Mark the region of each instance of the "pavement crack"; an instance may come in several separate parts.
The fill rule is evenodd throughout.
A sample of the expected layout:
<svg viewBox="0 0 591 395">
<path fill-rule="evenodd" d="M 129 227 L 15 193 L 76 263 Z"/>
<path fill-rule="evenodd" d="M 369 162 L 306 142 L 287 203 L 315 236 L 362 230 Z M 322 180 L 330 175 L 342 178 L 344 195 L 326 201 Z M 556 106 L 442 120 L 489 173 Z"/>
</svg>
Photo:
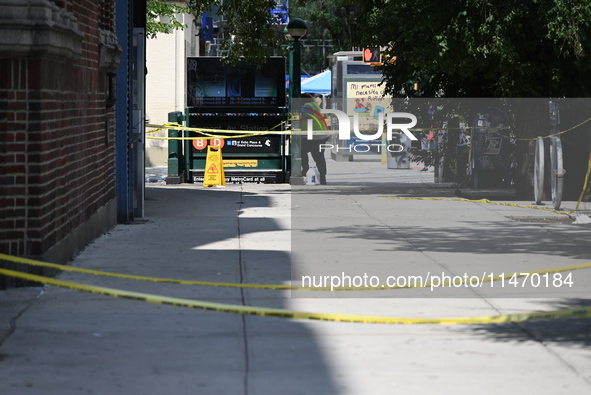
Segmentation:
<svg viewBox="0 0 591 395">
<path fill-rule="evenodd" d="M 517 322 L 511 323 L 528 337 L 532 340 L 536 342 L 544 348 L 544 350 L 561 363 L 587 384 L 591 386 L 591 380 L 588 378 L 574 366 L 566 360 L 559 354 L 551 348 L 549 344 L 548 344 L 538 337 L 531 331 L 524 327 L 523 323 Z"/>
<path fill-rule="evenodd" d="M 247 326 L 246 317 L 243 313 L 241 316 L 242 328 L 242 332 L 244 355 L 243 389 L 244 395 L 249 395 L 249 376 L 250 370 L 248 333 Z M 238 256 L 239 283 L 244 283 L 245 278 L 244 267 L 242 257 L 242 244 L 241 229 L 240 216 L 244 202 L 243 196 L 244 192 L 243 184 L 241 184 L 240 192 L 239 207 L 237 217 L 237 222 Z M 240 288 L 240 297 L 242 306 L 246 306 L 245 288 Z"/>
<path fill-rule="evenodd" d="M 9 320 L 9 328 L 5 335 L 4 336 L 0 338 L 0 349 L 4 343 L 16 330 L 17 326 L 16 324 L 18 319 L 30 308 L 31 308 L 41 293 L 27 305 L 23 308 L 13 317 Z"/>
</svg>

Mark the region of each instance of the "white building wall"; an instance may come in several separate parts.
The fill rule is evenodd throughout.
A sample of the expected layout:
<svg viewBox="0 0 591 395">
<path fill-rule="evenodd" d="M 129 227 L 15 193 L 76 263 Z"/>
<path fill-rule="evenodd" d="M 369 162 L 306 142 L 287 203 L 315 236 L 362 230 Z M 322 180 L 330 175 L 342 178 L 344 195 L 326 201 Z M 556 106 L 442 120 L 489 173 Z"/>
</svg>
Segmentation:
<svg viewBox="0 0 591 395">
<path fill-rule="evenodd" d="M 175 30 L 168 34 L 159 33 L 156 38 L 147 40 L 146 66 L 148 73 L 146 77 L 146 119 L 153 124 L 163 124 L 168 122 L 168 113 L 175 111 L 184 112 L 186 99 L 185 74 L 185 64 L 187 56 L 198 56 L 198 30 L 193 23 L 193 15 L 177 15 L 177 19 L 182 23 L 188 26 L 185 30 Z M 167 166 L 168 150 L 168 140 L 148 139 L 146 141 L 146 166 Z M 160 132 L 159 136 L 164 136 Z"/>
</svg>

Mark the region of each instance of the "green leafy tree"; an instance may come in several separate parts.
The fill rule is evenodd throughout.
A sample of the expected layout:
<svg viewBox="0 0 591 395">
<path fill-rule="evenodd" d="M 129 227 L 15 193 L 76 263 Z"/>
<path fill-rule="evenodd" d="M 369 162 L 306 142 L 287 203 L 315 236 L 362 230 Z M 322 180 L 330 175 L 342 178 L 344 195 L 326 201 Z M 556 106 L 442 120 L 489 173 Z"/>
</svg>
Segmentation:
<svg viewBox="0 0 591 395">
<path fill-rule="evenodd" d="M 369 2 L 362 24 L 367 27 L 362 33 L 364 42 L 388 46 L 384 57 L 392 62 L 381 67 L 387 92 L 395 96 L 498 97 L 588 97 L 591 92 L 591 3 L 583 0 L 466 0 L 457 1 L 429 0 L 403 1 L 375 0 Z M 532 163 L 531 142 L 518 140 L 516 152 L 517 167 L 514 177 L 519 196 L 526 199 L 531 195 Z M 548 106 L 533 109 L 525 116 L 515 118 L 515 132 L 517 138 L 528 138 L 547 133 Z"/>
<path fill-rule="evenodd" d="M 159 33 L 169 33 L 173 30 L 186 28 L 186 25 L 179 22 L 175 15 L 181 13 L 193 14 L 198 18 L 205 10 L 217 9 L 217 15 L 223 15 L 225 20 L 224 33 L 225 34 L 222 46 L 229 62 L 236 62 L 242 58 L 251 63 L 261 63 L 265 57 L 282 50 L 280 39 L 283 35 L 278 28 L 278 20 L 269 12 L 275 5 L 275 0 L 188 0 L 185 7 L 180 5 L 163 0 L 147 0 L 147 36 L 153 38 Z M 159 17 L 165 17 L 164 21 Z"/>
<path fill-rule="evenodd" d="M 227 51 L 228 61 L 233 62 L 243 59 L 251 63 L 262 63 L 266 57 L 284 50 L 282 46 L 283 31 L 279 27 L 279 20 L 271 14 L 271 10 L 276 4 L 275 0 L 219 0 L 213 3 L 220 6 L 218 15 L 224 15 L 226 21 L 225 36 L 221 47 Z M 205 0 L 192 0 L 192 3 L 205 8 L 210 1 Z"/>
<path fill-rule="evenodd" d="M 224 15 L 224 37 L 222 48 L 229 61 L 234 62 L 241 58 L 257 63 L 269 55 L 278 54 L 285 55 L 285 42 L 282 25 L 269 11 L 276 6 L 276 0 L 188 0 L 184 6 L 164 0 L 148 0 L 147 7 L 148 11 L 147 36 L 153 38 L 159 33 L 169 33 L 175 29 L 182 29 L 187 27 L 176 19 L 175 15 L 181 13 L 189 13 L 198 17 L 207 10 L 215 10 L 219 16 Z M 298 17 L 308 22 L 309 30 L 306 38 L 309 39 L 302 57 L 302 67 L 317 70 L 325 69 L 328 64 L 327 55 L 340 50 L 348 50 L 359 45 L 357 24 L 365 4 L 357 0 L 291 0 L 289 12 L 291 18 Z"/>
<path fill-rule="evenodd" d="M 155 38 L 158 33 L 168 34 L 173 30 L 185 29 L 188 26 L 180 22 L 179 22 L 176 16 L 178 14 L 191 14 L 196 12 L 197 10 L 188 6 L 183 6 L 175 3 L 171 3 L 166 0 L 148 0 L 146 4 L 147 15 L 146 26 L 146 36 L 149 38 Z"/>
<path fill-rule="evenodd" d="M 470 97 L 485 96 L 508 97 L 534 97 L 587 96 L 591 87 L 591 76 L 589 72 L 591 64 L 591 6 L 587 0 L 537 0 L 525 2 L 517 0 L 467 0 L 451 2 L 436 0 L 421 0 L 410 2 L 372 1 L 371 11 L 364 15 L 364 25 L 368 27 L 362 32 L 364 41 L 389 46 L 386 56 L 390 58 L 396 56 L 396 63 L 382 67 L 389 93 L 397 94 L 418 76 L 422 80 L 422 89 L 419 93 L 405 88 L 404 93 L 431 95 L 443 91 L 447 97 Z"/>
<path fill-rule="evenodd" d="M 304 19 L 308 25 L 308 32 L 304 41 L 306 49 L 302 57 L 303 68 L 322 70 L 328 66 L 328 55 L 338 51 L 349 50 L 355 46 L 359 46 L 358 33 L 358 22 L 362 8 L 358 0 L 291 0 L 290 5 L 290 17 L 296 17 Z"/>
</svg>

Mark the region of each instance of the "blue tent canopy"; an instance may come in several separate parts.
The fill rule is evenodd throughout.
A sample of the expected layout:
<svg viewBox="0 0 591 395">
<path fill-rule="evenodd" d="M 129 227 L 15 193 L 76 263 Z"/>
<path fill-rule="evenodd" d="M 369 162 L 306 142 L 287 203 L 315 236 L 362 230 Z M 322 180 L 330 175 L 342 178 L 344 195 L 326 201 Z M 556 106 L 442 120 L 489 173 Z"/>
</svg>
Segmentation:
<svg viewBox="0 0 591 395">
<path fill-rule="evenodd" d="M 331 94 L 331 88 L 332 82 L 330 69 L 325 71 L 307 79 L 301 82 L 301 93 L 324 94 Z"/>
<path fill-rule="evenodd" d="M 289 74 L 286 74 L 285 78 L 286 84 L 286 89 L 288 89 L 290 84 L 290 78 Z M 305 74 L 301 74 L 301 83 L 302 83 L 306 80 L 310 78 L 309 76 Z"/>
</svg>

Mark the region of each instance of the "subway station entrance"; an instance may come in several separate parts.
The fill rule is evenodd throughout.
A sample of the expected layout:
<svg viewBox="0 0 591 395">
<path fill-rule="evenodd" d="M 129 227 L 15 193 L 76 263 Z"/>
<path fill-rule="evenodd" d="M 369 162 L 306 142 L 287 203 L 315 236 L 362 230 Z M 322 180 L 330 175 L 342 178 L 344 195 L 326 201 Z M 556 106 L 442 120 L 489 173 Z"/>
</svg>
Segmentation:
<svg viewBox="0 0 591 395">
<path fill-rule="evenodd" d="M 184 139 L 169 140 L 168 176 L 167 183 L 194 182 L 203 182 L 208 146 L 221 147 L 226 184 L 253 183 L 264 184 L 289 182 L 290 169 L 289 152 L 289 137 L 285 134 L 287 117 L 285 86 L 285 59 L 281 57 L 271 57 L 261 66 L 242 64 L 234 65 L 223 63 L 219 57 L 189 57 L 187 61 L 187 107 L 184 114 L 180 112 L 169 113 L 169 121 L 181 123 L 198 130 L 170 131 L 168 137 Z"/>
</svg>

